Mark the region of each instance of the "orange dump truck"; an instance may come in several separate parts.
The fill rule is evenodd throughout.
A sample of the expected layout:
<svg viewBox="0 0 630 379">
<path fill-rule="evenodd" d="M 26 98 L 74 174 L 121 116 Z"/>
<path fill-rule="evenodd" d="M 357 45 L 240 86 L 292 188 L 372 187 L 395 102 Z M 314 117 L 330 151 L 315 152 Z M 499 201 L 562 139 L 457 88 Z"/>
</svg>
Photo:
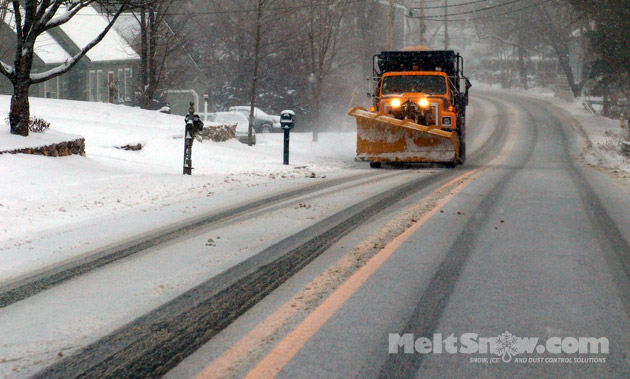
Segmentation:
<svg viewBox="0 0 630 379">
<path fill-rule="evenodd" d="M 396 162 L 426 163 L 435 161 L 452 166 L 465 162 L 465 115 L 470 83 L 463 73 L 463 58 L 452 50 L 431 51 L 392 51 L 384 52 L 374 57 L 372 82 L 377 87 L 368 94 L 373 98 L 373 105 L 370 110 L 359 107 L 350 109 L 349 114 L 357 119 L 357 160 L 370 162 L 371 167 L 380 167 L 381 163 Z"/>
</svg>

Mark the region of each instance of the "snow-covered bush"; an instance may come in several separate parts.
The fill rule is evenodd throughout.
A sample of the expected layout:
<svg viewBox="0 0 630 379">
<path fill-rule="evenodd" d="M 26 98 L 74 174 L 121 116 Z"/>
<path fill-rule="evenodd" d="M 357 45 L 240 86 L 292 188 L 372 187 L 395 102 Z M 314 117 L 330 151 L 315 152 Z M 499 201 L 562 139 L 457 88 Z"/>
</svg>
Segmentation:
<svg viewBox="0 0 630 379">
<path fill-rule="evenodd" d="M 33 133 L 42 133 L 46 132 L 49 128 L 51 124 L 43 119 L 33 117 L 30 119 L 29 126 L 29 131 Z"/>
<path fill-rule="evenodd" d="M 50 123 L 41 118 L 31 117 L 29 123 L 29 131 L 33 133 L 43 133 L 47 131 L 50 127 Z M 6 126 L 10 126 L 10 123 L 8 115 L 4 120 Z"/>
</svg>

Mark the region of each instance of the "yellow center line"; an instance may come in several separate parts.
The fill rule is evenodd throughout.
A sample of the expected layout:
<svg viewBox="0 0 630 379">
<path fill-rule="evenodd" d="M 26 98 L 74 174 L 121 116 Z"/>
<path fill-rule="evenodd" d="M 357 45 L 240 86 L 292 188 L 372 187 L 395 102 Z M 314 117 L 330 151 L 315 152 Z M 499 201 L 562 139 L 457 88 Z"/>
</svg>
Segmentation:
<svg viewBox="0 0 630 379">
<path fill-rule="evenodd" d="M 240 339 L 219 357 L 210 363 L 197 377 L 197 379 L 224 377 L 231 375 L 231 369 L 251 353 L 255 346 L 259 345 L 263 341 L 268 341 L 270 337 L 283 325 L 298 313 L 300 309 L 296 304 L 313 294 L 313 289 L 317 290 L 326 286 L 326 283 L 330 277 L 326 271 L 305 286 L 306 291 L 303 290 L 297 293 L 293 298 L 286 302 L 253 329 Z M 443 192 L 450 187 L 459 181 L 466 180 L 478 170 L 474 170 L 463 174 L 445 184 L 431 194 L 424 198 L 430 198 L 432 194 Z M 347 254 L 331 267 L 347 267 L 355 264 L 355 257 L 351 254 Z M 433 208 L 438 209 L 443 205 L 442 203 L 436 203 Z M 428 214 L 426 218 L 431 217 Z"/>
<path fill-rule="evenodd" d="M 449 194 L 437 202 L 434 208 L 428 212 L 409 228 L 393 240 L 356 272 L 311 313 L 247 374 L 246 378 L 272 378 L 289 362 L 306 343 L 327 321 L 365 282 L 411 235 L 453 198 L 472 181 L 487 170 L 476 169 L 454 179 L 439 189 L 443 189 L 455 183 L 460 182 Z"/>
<path fill-rule="evenodd" d="M 505 160 L 515 144 L 513 137 L 493 161 L 485 167 L 472 170 L 453 179 L 426 197 L 442 192 L 457 184 L 448 194 L 436 202 L 431 209 L 405 231 L 390 242 L 381 250 L 371 258 L 326 299 L 283 339 L 248 373 L 247 378 L 272 378 L 298 353 L 306 343 L 327 321 L 362 285 L 411 235 L 473 181 Z M 281 306 L 253 329 L 240 339 L 219 357 L 209 364 L 196 378 L 200 379 L 224 377 L 236 374 L 230 370 L 253 352 L 260 341 L 269 341 L 279 328 L 299 312 L 295 305 L 304 295 L 302 291 Z M 321 287 L 328 277 L 324 274 L 310 282 L 305 288 L 314 288 Z M 347 255 L 339 260 L 336 265 L 343 266 L 351 256 Z"/>
<path fill-rule="evenodd" d="M 449 194 L 438 201 L 434 207 L 404 232 L 389 243 L 335 291 L 318 307 L 311 313 L 267 354 L 247 375 L 246 379 L 263 378 L 272 378 L 276 376 L 307 342 L 331 317 L 396 250 L 427 221 L 449 202 L 469 184 L 489 170 L 493 166 L 501 164 L 508 156 L 515 144 L 515 139 L 512 137 L 496 158 L 486 167 L 473 170 L 454 179 L 440 188 L 435 193 L 453 184 L 459 182 L 456 187 L 451 190 Z"/>
</svg>

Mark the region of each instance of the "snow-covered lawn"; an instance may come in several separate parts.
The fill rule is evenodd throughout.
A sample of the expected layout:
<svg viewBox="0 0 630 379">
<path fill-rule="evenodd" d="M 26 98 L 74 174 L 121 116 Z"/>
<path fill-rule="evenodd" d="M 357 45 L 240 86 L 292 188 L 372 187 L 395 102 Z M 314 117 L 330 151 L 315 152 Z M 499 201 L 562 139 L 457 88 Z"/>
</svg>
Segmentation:
<svg viewBox="0 0 630 379">
<path fill-rule="evenodd" d="M 10 97 L 0 95 L 1 118 L 0 149 L 7 150 L 31 144 L 43 145 L 78 136 L 86 138 L 86 157 L 75 156 L 60 158 L 3 154 L 0 158 L 0 250 L 11 245 L 1 242 L 25 240 L 47 229 L 73 226 L 103 217 L 143 211 L 176 202 L 195 203 L 196 199 L 232 190 L 247 190 L 252 198 L 257 191 L 281 181 L 287 185 L 297 185 L 312 176 L 319 177 L 365 166 L 354 162 L 356 133 L 333 133 L 321 134 L 319 143 L 311 143 L 311 134 L 291 133 L 291 166 L 282 165 L 283 134 L 258 135 L 257 146 L 250 147 L 235 140 L 219 143 L 207 141 L 195 143 L 193 147 L 193 176 L 182 176 L 184 118 L 119 105 L 31 98 L 31 115 L 50 121 L 51 127 L 47 133 L 26 138 L 10 135 L 7 126 L 2 122 L 8 113 Z M 141 151 L 129 151 L 116 148 L 126 144 L 143 144 Z"/>
</svg>

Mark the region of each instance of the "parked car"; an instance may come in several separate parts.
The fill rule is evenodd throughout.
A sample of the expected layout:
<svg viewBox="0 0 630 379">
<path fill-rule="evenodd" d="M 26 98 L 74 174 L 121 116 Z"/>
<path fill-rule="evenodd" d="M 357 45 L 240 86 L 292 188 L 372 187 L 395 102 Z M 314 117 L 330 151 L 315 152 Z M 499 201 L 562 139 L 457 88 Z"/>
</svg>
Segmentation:
<svg viewBox="0 0 630 379">
<path fill-rule="evenodd" d="M 247 117 L 240 112 L 232 111 L 234 112 L 218 112 L 209 114 L 209 121 L 221 124 L 228 125 L 237 125 L 236 130 L 236 139 L 240 142 L 247 144 L 248 142 L 248 134 L 249 122 Z M 253 143 L 256 144 L 256 132 L 254 128 L 253 133 Z"/>
<path fill-rule="evenodd" d="M 254 111 L 254 129 L 259 133 L 266 133 L 277 132 L 282 131 L 280 123 L 280 116 L 270 115 L 255 106 Z M 229 111 L 234 112 L 239 112 L 243 114 L 249 118 L 251 106 L 234 106 L 229 108 Z"/>
</svg>

